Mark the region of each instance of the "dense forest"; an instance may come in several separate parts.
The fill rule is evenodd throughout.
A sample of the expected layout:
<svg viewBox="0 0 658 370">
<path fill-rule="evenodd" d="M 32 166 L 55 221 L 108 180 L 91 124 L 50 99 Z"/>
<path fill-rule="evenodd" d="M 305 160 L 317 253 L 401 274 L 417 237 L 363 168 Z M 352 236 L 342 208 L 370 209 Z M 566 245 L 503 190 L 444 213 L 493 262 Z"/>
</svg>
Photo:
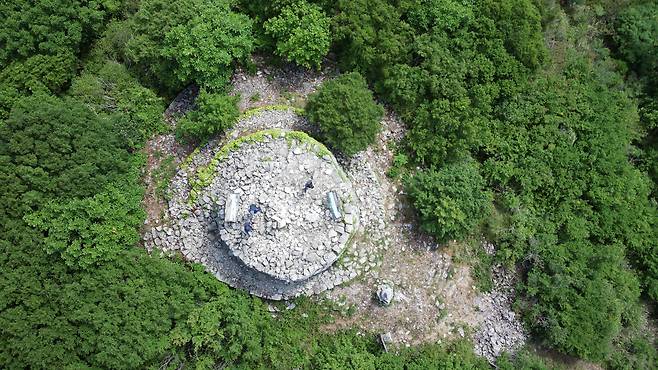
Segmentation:
<svg viewBox="0 0 658 370">
<path fill-rule="evenodd" d="M 517 271 L 521 277 L 515 307 L 532 334 L 533 346 L 555 354 L 549 360 L 528 349 L 499 359 L 496 367 L 538 369 L 562 366 L 554 357 L 578 358 L 611 369 L 658 369 L 655 335 L 658 298 L 658 3 L 654 0 L 276 0 L 7 0 L 0 3 L 0 357 L 1 368 L 206 368 L 445 369 L 490 368 L 491 364 L 476 355 L 466 340 L 384 352 L 373 334 L 354 330 L 329 333 L 317 329 L 331 318 L 330 309 L 307 298 L 297 300 L 297 309 L 272 317 L 265 301 L 224 285 L 198 265 L 149 253 L 140 245 L 140 230 L 146 218 L 142 203 L 146 140 L 170 129 L 162 119 L 167 102 L 192 82 L 201 87 L 197 110 L 182 119 L 175 133 L 181 141 L 198 142 L 225 131 L 239 115 L 235 98 L 228 95 L 234 68 L 253 69 L 252 55 L 264 56 L 273 66 L 291 64 L 312 70 L 331 62 L 343 73 L 310 99 L 305 113 L 321 130 L 325 144 L 349 156 L 373 142 L 384 109 L 367 101 L 374 99 L 399 115 L 409 129 L 395 153 L 395 171 L 416 209 L 422 228 L 441 242 L 485 236 L 498 246 L 496 255 L 483 263 L 501 262 Z"/>
</svg>

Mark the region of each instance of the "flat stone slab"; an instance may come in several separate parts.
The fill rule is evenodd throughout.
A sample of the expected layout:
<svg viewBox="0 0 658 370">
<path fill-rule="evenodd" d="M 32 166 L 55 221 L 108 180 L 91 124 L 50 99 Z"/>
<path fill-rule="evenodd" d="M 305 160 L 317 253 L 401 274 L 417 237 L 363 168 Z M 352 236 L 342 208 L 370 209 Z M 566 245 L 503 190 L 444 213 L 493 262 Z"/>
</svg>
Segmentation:
<svg viewBox="0 0 658 370">
<path fill-rule="evenodd" d="M 203 207 L 216 208 L 218 212 L 217 222 L 219 238 L 228 246 L 231 253 L 249 267 L 283 281 L 294 282 L 305 280 L 327 268 L 336 261 L 345 248 L 353 228 L 349 227 L 359 216 L 351 183 L 334 158 L 321 144 L 306 135 L 282 132 L 274 134 L 253 134 L 259 139 L 254 141 L 242 139 L 239 145 L 232 143 L 227 144 L 233 149 L 215 167 L 216 175 L 210 185 L 200 191 L 199 203 Z M 328 203 L 329 193 L 335 194 L 341 212 L 338 218 L 332 213 Z"/>
</svg>

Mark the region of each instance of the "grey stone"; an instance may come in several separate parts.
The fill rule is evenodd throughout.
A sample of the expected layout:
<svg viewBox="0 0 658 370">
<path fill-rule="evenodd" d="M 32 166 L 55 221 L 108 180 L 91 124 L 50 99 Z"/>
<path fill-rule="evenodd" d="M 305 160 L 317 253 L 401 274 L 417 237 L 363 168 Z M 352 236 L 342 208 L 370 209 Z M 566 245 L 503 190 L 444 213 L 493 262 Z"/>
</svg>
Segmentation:
<svg viewBox="0 0 658 370">
<path fill-rule="evenodd" d="M 238 194 L 234 193 L 230 193 L 227 199 L 227 203 L 225 209 L 225 218 L 224 218 L 226 222 L 237 222 L 237 216 L 239 203 L 238 205 Z"/>
<path fill-rule="evenodd" d="M 347 270 L 341 266 L 333 266 L 306 279 L 295 282 L 284 282 L 256 273 L 253 269 L 245 268 L 238 259 L 230 258 L 229 250 L 223 242 L 212 243 L 210 237 L 204 233 L 211 232 L 208 223 L 200 219 L 196 224 L 186 225 L 185 235 L 177 235 L 175 244 L 179 246 L 183 239 L 201 236 L 200 245 L 195 245 L 195 253 L 187 258 L 205 262 L 206 268 L 221 280 L 235 287 L 248 289 L 251 293 L 270 299 L 288 298 L 325 290 L 356 276 L 362 271 L 361 267 Z M 248 202 L 245 197 L 251 197 L 266 191 L 274 196 L 256 198 L 259 202 L 270 201 L 276 202 L 278 194 L 285 185 L 295 190 L 290 194 L 284 194 L 281 200 L 294 205 L 301 194 L 305 179 L 298 183 L 268 183 L 259 190 L 258 183 L 278 176 L 283 178 L 307 174 L 317 181 L 323 181 L 325 167 L 314 168 L 314 155 L 304 153 L 293 156 L 293 171 L 286 171 L 276 163 L 267 163 L 271 171 L 265 174 L 258 162 L 248 159 L 267 155 L 275 156 L 265 144 L 259 144 L 249 150 L 245 156 L 230 154 L 231 160 L 223 160 L 217 165 L 218 175 L 211 185 L 198 194 L 203 202 L 203 194 L 214 200 L 222 213 L 225 208 L 220 203 L 230 191 L 249 183 L 254 186 L 242 191 L 241 202 Z M 343 162 L 358 193 L 337 184 L 335 189 L 342 198 L 349 193 L 355 208 L 353 213 L 359 218 L 359 227 L 372 232 L 383 223 L 384 214 L 381 210 L 381 195 L 376 177 L 364 159 L 357 155 L 356 159 Z M 276 221 L 271 221 L 272 227 L 266 227 L 263 239 L 275 243 L 279 240 L 309 240 L 303 248 L 322 248 L 331 252 L 322 256 L 325 262 L 338 254 L 333 251 L 337 243 L 331 243 L 327 233 L 334 228 L 325 226 L 324 220 L 332 221 L 324 200 L 325 191 L 309 192 L 312 206 L 322 210 L 318 226 L 307 224 L 304 216 L 306 209 L 298 207 L 302 212 L 290 216 L 290 225 L 282 229 L 275 229 Z M 182 226 L 179 219 L 209 217 L 206 211 L 202 216 L 191 213 L 186 201 L 189 188 L 187 174 L 194 174 L 198 167 L 207 164 L 219 147 L 212 141 L 197 153 L 186 171 L 179 171 L 172 183 L 172 199 L 169 203 L 173 222 Z M 238 137 L 244 132 L 253 132 L 260 128 L 278 127 L 282 128 L 309 127 L 303 118 L 296 117 L 291 111 L 265 111 L 239 121 L 232 132 L 227 133 L 228 138 Z M 288 269 L 292 253 L 283 253 L 283 264 L 267 263 L 273 269 Z M 331 178 L 337 174 L 332 168 L 335 162 L 332 156 L 326 156 L 321 162 L 331 165 L 328 169 Z M 228 233 L 231 243 L 236 246 L 243 236 L 239 229 L 237 233 Z M 266 244 L 254 241 L 259 247 L 257 253 L 269 253 Z M 217 218 L 220 231 L 224 228 L 223 215 L 209 215 Z M 366 243 L 353 248 L 378 248 L 387 244 L 370 245 Z M 323 234 L 321 238 L 312 237 L 311 228 Z M 240 225 L 243 210 L 239 209 L 236 225 Z M 296 144 L 290 150 L 285 146 L 280 148 L 287 154 Z M 246 166 L 255 173 L 247 174 Z M 238 171 L 240 177 L 231 178 Z M 303 271 L 314 272 L 312 267 Z M 249 149 L 249 145 L 244 145 L 243 149 Z"/>
<path fill-rule="evenodd" d="M 378 287 L 377 292 L 377 297 L 380 303 L 384 305 L 390 305 L 393 299 L 394 293 L 393 289 L 390 285 L 386 284 L 383 284 Z"/>
</svg>

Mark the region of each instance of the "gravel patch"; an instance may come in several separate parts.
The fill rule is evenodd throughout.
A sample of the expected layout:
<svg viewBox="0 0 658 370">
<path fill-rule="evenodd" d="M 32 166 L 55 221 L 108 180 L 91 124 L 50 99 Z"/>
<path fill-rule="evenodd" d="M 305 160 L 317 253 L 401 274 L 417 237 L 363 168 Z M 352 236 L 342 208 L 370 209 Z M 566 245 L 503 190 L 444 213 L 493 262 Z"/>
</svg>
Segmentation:
<svg viewBox="0 0 658 370">
<path fill-rule="evenodd" d="M 190 204 L 189 199 L 192 188 L 191 181 L 202 167 L 207 166 L 221 148 L 223 143 L 247 133 L 269 128 L 300 130 L 308 127 L 308 123 L 291 109 L 286 111 L 264 110 L 239 122 L 223 139 L 212 141 L 193 154 L 185 166 L 178 171 L 170 186 L 170 198 L 168 210 L 169 225 L 153 228 L 145 237 L 145 244 L 168 253 L 180 252 L 186 259 L 201 263 L 219 279 L 234 287 L 244 289 L 257 296 L 274 300 L 287 299 L 302 295 L 317 294 L 352 279 L 376 266 L 378 256 L 385 245 L 383 235 L 385 212 L 378 178 L 368 163 L 363 163 L 361 156 L 340 162 L 354 190 L 354 208 L 359 210 L 359 222 L 354 227 L 352 240 L 336 263 L 305 280 L 297 281 L 286 281 L 275 278 L 270 274 L 248 267 L 223 243 L 218 242 L 216 221 L 218 214 L 213 214 L 212 201 L 197 203 Z"/>
<path fill-rule="evenodd" d="M 221 239 L 218 222 L 207 222 L 220 217 L 216 204 L 217 196 L 208 203 L 202 195 L 194 202 L 189 201 L 192 185 L 200 169 L 208 165 L 222 147 L 231 141 L 257 131 L 274 128 L 305 132 L 314 137 L 315 129 L 292 109 L 267 109 L 271 105 L 303 106 L 306 96 L 336 72 L 330 67 L 318 73 L 288 66 L 281 69 L 263 67 L 252 76 L 240 70 L 233 77 L 234 94 L 240 94 L 240 109 L 264 108 L 242 118 L 231 131 L 199 148 L 186 158 L 170 135 L 152 140 L 155 147 L 171 150 L 180 166 L 169 188 L 170 200 L 158 209 L 159 215 L 150 212 L 144 232 L 144 243 L 147 249 L 169 254 L 181 253 L 187 260 L 201 263 L 221 281 L 261 297 L 276 300 L 327 292 L 325 296 L 343 305 L 352 305 L 357 309 L 352 316 L 338 319 L 329 329 L 360 328 L 373 332 L 387 333 L 388 343 L 394 346 L 438 342 L 453 336 L 465 336 L 464 326 L 472 328 L 475 351 L 491 362 L 504 351 L 511 352 L 523 345 L 527 336 L 518 316 L 512 311 L 514 273 L 497 266 L 493 270 L 494 288 L 488 294 L 476 291 L 468 266 L 454 263 L 452 247 L 438 246 L 434 240 L 417 230 L 413 212 L 399 183 L 384 176 L 394 155 L 390 147 L 402 139 L 406 130 L 401 121 L 389 111 L 383 119 L 383 129 L 376 144 L 352 158 L 336 158 L 351 184 L 359 214 L 359 222 L 340 257 L 328 268 L 300 281 L 285 281 L 245 264 Z M 176 119 L 193 107 L 193 102 L 198 90 L 191 86 L 174 101 L 164 116 L 172 126 Z M 376 291 L 383 283 L 395 290 L 390 305 L 385 307 L 376 300 Z M 493 252 L 493 246 L 489 242 L 484 247 L 487 252 Z"/>
<path fill-rule="evenodd" d="M 492 267 L 492 275 L 494 286 L 490 292 L 484 293 L 475 298 L 474 304 L 482 314 L 483 319 L 473 336 L 474 348 L 476 353 L 486 358 L 492 363 L 504 352 L 513 353 L 524 345 L 528 337 L 527 333 L 520 319 L 511 308 L 514 300 L 514 273 L 506 270 L 502 265 Z"/>
</svg>

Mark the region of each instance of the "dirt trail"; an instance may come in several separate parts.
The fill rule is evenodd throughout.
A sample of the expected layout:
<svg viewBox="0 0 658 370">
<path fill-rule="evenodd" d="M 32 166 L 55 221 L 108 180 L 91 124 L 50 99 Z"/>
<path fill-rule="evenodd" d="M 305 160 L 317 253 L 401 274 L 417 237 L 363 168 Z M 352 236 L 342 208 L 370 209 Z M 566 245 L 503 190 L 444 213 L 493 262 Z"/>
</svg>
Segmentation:
<svg viewBox="0 0 658 370">
<path fill-rule="evenodd" d="M 333 330 L 357 327 L 371 332 L 382 333 L 390 332 L 395 343 L 410 345 L 439 341 L 457 335 L 465 335 L 464 327 L 476 327 L 481 321 L 473 302 L 477 295 L 468 267 L 453 263 L 452 255 L 455 245 L 438 246 L 433 239 L 416 228 L 417 223 L 408 201 L 398 181 L 389 179 L 384 172 L 389 168 L 393 154 L 388 147 L 403 136 L 405 128 L 392 114 L 383 121 L 384 129 L 381 133 L 376 147 L 368 149 L 366 157 L 368 161 L 375 164 L 386 197 L 387 211 L 386 239 L 389 245 L 381 257 L 381 263 L 379 267 L 345 286 L 337 287 L 327 293 L 326 297 L 342 305 L 353 306 L 353 314 L 340 318 L 325 329 Z M 395 297 L 392 305 L 385 307 L 381 306 L 374 295 L 380 283 L 393 284 Z"/>
<path fill-rule="evenodd" d="M 492 360 L 494 356 L 505 350 L 512 350 L 523 344 L 526 336 L 518 320 L 510 308 L 512 292 L 511 275 L 499 269 L 503 282 L 490 293 L 480 293 L 476 289 L 468 266 L 454 262 L 453 254 L 459 253 L 460 245 L 454 244 L 439 246 L 428 236 L 419 231 L 407 198 L 397 181 L 389 179 L 386 174 L 393 157 L 391 149 L 404 135 L 405 127 L 394 115 L 388 114 L 383 121 L 383 129 L 374 145 L 365 152 L 363 159 L 372 165 L 379 179 L 386 206 L 385 248 L 376 266 L 349 283 L 326 292 L 320 298 L 327 298 L 347 307 L 353 307 L 351 315 L 344 315 L 323 329 L 330 331 L 355 327 L 375 333 L 391 333 L 394 345 L 410 346 L 425 343 L 433 343 L 459 336 L 473 336 L 477 352 Z M 253 76 L 242 72 L 236 73 L 233 79 L 234 93 L 241 95 L 240 110 L 274 104 L 303 105 L 308 95 L 324 80 L 335 73 L 331 67 L 320 73 L 288 68 L 280 71 L 264 67 Z M 161 224 L 165 202 L 157 196 L 153 174 L 166 156 L 172 156 L 178 165 L 194 148 L 180 146 L 169 133 L 155 137 L 147 143 L 148 164 L 146 170 L 147 191 L 144 202 L 148 214 L 147 225 L 154 226 Z M 393 304 L 384 308 L 374 299 L 378 285 L 385 282 L 392 285 L 395 290 Z M 193 104 L 189 90 L 170 106 L 168 117 L 187 109 Z M 377 240 L 382 235 L 372 235 L 372 239 Z"/>
</svg>

